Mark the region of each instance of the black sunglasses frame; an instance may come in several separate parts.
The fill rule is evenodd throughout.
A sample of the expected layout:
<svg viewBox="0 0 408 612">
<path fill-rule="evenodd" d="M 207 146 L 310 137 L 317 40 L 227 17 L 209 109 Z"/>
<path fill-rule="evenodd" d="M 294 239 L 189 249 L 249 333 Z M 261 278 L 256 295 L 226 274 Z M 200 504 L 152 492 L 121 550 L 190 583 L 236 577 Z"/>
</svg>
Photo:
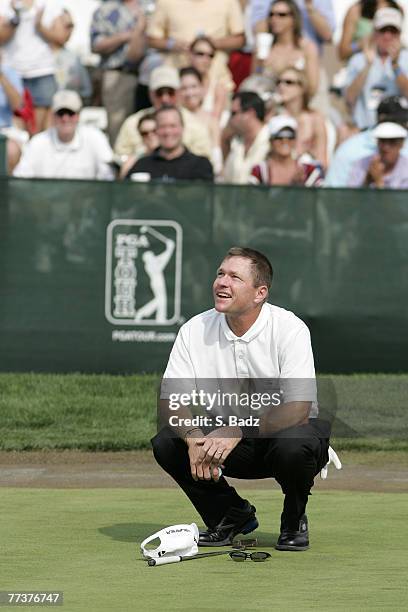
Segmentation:
<svg viewBox="0 0 408 612">
<path fill-rule="evenodd" d="M 55 114 L 59 117 L 63 117 L 65 115 L 72 117 L 77 114 L 76 112 L 66 108 L 63 108 L 56 111 L 55 110 Z"/>
<path fill-rule="evenodd" d="M 269 17 L 277 16 L 278 17 L 283 18 L 289 16 L 293 16 L 293 15 L 291 11 L 287 12 L 272 11 L 269 13 Z"/>
<path fill-rule="evenodd" d="M 255 562 L 263 562 L 270 558 L 271 554 L 267 552 L 259 551 L 248 553 L 244 551 L 233 551 L 229 553 L 231 559 L 237 562 L 242 562 L 248 559 Z"/>
<path fill-rule="evenodd" d="M 207 57 L 212 59 L 215 57 L 215 53 L 209 53 L 202 51 L 193 51 L 193 54 L 200 57 Z"/>
</svg>

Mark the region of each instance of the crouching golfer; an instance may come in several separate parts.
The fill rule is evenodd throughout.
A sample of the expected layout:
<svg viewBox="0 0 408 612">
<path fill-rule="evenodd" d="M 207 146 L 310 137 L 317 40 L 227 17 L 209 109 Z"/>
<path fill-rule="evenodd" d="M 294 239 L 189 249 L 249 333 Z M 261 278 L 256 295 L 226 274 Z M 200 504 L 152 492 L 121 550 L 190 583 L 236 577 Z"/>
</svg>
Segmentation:
<svg viewBox="0 0 408 612">
<path fill-rule="evenodd" d="M 209 416 L 202 426 L 190 426 L 192 413 L 187 405 L 176 412 L 178 421 L 174 427 L 164 426 L 152 440 L 154 456 L 162 468 L 171 475 L 193 503 L 208 528 L 200 534 L 199 544 L 203 546 L 229 546 L 237 533 L 250 533 L 258 526 L 255 507 L 240 497 L 224 476 L 253 479 L 274 477 L 281 486 L 284 496 L 280 535 L 276 546 L 278 550 L 302 551 L 309 547 L 308 523 L 305 511 L 314 478 L 328 461 L 330 425 L 317 417 L 316 391 L 314 365 L 309 331 L 304 323 L 291 312 L 266 302 L 273 275 L 271 264 L 263 254 L 248 248 L 234 247 L 228 251 L 217 272 L 213 286 L 214 308 L 194 317 L 182 326 L 173 347 L 163 380 L 233 379 L 246 380 L 283 380 L 312 381 L 312 392 L 309 384 L 300 396 L 296 393 L 252 423 L 248 428 L 229 423 L 226 416 L 220 426 L 207 429 Z M 223 473 L 219 479 L 219 466 Z"/>
</svg>

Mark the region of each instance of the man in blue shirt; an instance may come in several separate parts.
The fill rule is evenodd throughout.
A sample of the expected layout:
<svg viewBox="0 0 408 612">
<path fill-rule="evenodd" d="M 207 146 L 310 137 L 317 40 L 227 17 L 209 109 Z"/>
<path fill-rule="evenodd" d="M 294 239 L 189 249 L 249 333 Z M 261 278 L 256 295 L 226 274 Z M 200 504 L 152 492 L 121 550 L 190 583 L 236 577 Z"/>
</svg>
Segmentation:
<svg viewBox="0 0 408 612">
<path fill-rule="evenodd" d="M 140 6 L 137 0 L 108 0 L 99 6 L 93 15 L 90 34 L 92 51 L 101 56 L 102 84 L 102 102 L 108 113 L 108 133 L 112 144 L 115 140 L 123 121 L 134 111 L 134 99 L 137 82 L 137 65 L 145 53 L 145 29 L 146 21 Z"/>
<path fill-rule="evenodd" d="M 353 120 L 359 129 L 371 128 L 375 125 L 376 117 L 376 111 L 379 101 L 387 96 L 400 95 L 408 96 L 408 50 L 401 48 L 401 34 L 403 23 L 403 15 L 399 10 L 391 8 L 384 8 L 377 11 L 373 20 L 374 30 L 374 46 L 368 45 L 363 51 L 352 56 L 348 64 L 345 91 L 345 98 L 352 111 Z"/>
<path fill-rule="evenodd" d="M 356 161 L 369 156 L 375 153 L 377 146 L 377 141 L 373 134 L 373 130 L 366 130 L 349 138 L 340 145 L 336 151 L 331 161 L 324 183 L 324 187 L 346 187 L 349 183 L 349 179 L 353 166 Z M 394 122 L 404 126 L 408 125 L 408 101 L 403 98 L 395 97 L 385 98 L 378 107 L 377 114 L 378 123 L 387 122 Z M 401 155 L 408 156 L 408 141 L 407 138 L 401 151 Z"/>
<path fill-rule="evenodd" d="M 353 168 L 349 182 L 349 187 L 363 187 L 397 189 L 408 189 L 408 159 L 400 154 L 405 140 L 408 134 L 406 129 L 397 123 L 389 122 L 385 122 L 380 124 L 372 131 L 377 140 L 377 150 L 374 154 L 357 161 Z"/>
</svg>

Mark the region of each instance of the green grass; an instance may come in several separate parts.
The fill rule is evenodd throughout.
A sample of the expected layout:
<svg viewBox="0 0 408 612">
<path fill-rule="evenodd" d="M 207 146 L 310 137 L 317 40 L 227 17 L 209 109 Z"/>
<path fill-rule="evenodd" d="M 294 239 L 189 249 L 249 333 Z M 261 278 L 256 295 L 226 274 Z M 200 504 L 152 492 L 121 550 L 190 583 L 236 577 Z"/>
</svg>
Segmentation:
<svg viewBox="0 0 408 612">
<path fill-rule="evenodd" d="M 109 450 L 121 450 L 150 448 L 149 441 L 156 429 L 156 395 L 159 378 L 151 375 L 137 376 L 21 374 L 0 374 L 0 449 L 8 450 L 56 449 Z M 323 408 L 329 407 L 331 414 L 336 417 L 333 430 L 333 440 L 338 450 L 393 450 L 408 451 L 408 421 L 406 405 L 408 394 L 408 375 L 355 375 L 351 376 L 326 376 L 322 378 L 326 391 L 322 403 Z"/>
<path fill-rule="evenodd" d="M 0 374 L 0 448 L 7 450 L 51 449 L 72 448 L 91 450 L 122 450 L 147 448 L 156 426 L 156 392 L 159 378 L 150 375 L 133 377 L 93 375 Z"/>
<path fill-rule="evenodd" d="M 139 558 L 138 545 L 143 538 L 164 526 L 198 519 L 184 495 L 175 489 L 128 489 L 58 490 L 2 489 L 0 499 L 0 538 L 2 553 L 0 560 L 0 590 L 64 590 L 64 612 L 191 611 L 290 611 L 357 612 L 378 610 L 405 611 L 408 606 L 408 591 L 404 568 L 408 567 L 408 524 L 406 520 L 407 494 L 319 492 L 312 496 L 308 508 L 311 533 L 311 550 L 301 553 L 279 553 L 273 549 L 277 535 L 282 496 L 278 491 L 251 491 L 246 494 L 257 507 L 261 526 L 256 534 L 259 542 L 258 550 L 270 551 L 273 557 L 262 565 L 249 562 L 238 564 L 223 556 L 154 568 L 150 568 Z"/>
</svg>

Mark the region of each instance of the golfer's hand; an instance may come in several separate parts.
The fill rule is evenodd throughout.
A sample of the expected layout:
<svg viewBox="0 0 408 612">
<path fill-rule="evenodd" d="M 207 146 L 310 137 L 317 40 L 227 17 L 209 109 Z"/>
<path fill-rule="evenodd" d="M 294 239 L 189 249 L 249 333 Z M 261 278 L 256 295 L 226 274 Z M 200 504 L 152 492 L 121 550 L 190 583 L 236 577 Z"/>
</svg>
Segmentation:
<svg viewBox="0 0 408 612">
<path fill-rule="evenodd" d="M 201 457 L 203 456 L 202 449 L 206 441 L 205 437 L 202 438 L 187 438 L 186 440 L 190 462 L 191 473 L 194 480 L 212 480 L 218 481 L 220 476 L 218 465 L 203 464 Z"/>
<path fill-rule="evenodd" d="M 206 440 L 205 436 L 201 438 L 193 437 L 187 437 L 186 442 L 188 449 L 188 453 L 190 462 L 191 474 L 194 480 L 198 480 L 199 479 L 197 470 L 201 461 L 199 458 L 202 447 Z"/>
<path fill-rule="evenodd" d="M 199 457 L 198 477 L 208 479 L 212 477 L 218 481 L 218 467 L 222 466 L 227 457 L 242 439 L 242 430 L 238 427 L 223 427 L 213 431 L 207 435 L 203 445 L 201 447 Z"/>
</svg>

